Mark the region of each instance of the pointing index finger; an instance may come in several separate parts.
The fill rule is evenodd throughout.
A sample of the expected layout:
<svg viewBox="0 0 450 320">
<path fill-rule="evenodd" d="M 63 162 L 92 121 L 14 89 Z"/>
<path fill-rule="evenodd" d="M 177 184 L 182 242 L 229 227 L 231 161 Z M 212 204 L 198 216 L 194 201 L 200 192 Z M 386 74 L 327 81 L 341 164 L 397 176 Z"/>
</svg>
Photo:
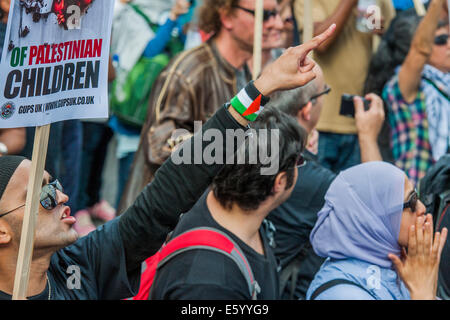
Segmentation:
<svg viewBox="0 0 450 320">
<path fill-rule="evenodd" d="M 317 48 L 324 42 L 329 39 L 334 32 L 336 28 L 336 24 L 332 24 L 326 31 L 315 37 L 309 41 L 298 47 L 303 51 L 305 55 L 309 54 L 309 52 Z"/>
</svg>

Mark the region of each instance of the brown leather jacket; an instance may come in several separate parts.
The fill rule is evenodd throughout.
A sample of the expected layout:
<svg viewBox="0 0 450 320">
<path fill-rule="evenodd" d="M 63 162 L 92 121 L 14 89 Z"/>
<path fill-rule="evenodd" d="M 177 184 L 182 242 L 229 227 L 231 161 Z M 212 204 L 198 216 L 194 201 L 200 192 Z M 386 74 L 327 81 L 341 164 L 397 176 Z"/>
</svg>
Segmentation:
<svg viewBox="0 0 450 320">
<path fill-rule="evenodd" d="M 142 130 L 140 144 L 135 156 L 126 187 L 122 196 L 118 210 L 119 214 L 129 207 L 144 188 L 153 178 L 155 172 L 164 161 L 169 157 L 174 146 L 188 136 L 171 137 L 175 130 L 180 128 L 185 129 L 192 134 L 194 130 L 194 121 L 200 121 L 204 122 L 214 114 L 218 107 L 230 100 L 237 92 L 236 70 L 226 61 L 220 55 L 212 39 L 200 46 L 182 53 L 175 57 L 157 79 L 151 93 L 147 118 Z M 250 76 L 247 71 L 248 81 Z"/>
</svg>

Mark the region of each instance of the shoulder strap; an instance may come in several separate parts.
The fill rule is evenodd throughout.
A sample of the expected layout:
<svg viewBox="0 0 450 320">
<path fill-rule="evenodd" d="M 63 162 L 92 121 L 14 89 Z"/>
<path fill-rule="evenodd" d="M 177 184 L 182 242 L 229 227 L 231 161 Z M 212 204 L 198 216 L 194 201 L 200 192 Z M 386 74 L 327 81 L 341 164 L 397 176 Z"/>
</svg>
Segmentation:
<svg viewBox="0 0 450 320">
<path fill-rule="evenodd" d="M 376 299 L 376 297 L 368 290 L 364 287 L 357 283 L 346 279 L 335 279 L 330 281 L 323 284 L 313 292 L 310 298 L 310 300 L 315 300 L 317 296 L 318 296 L 325 291 L 337 285 L 344 284 L 353 285 L 358 287 L 362 289 L 368 293 L 368 294 Z"/>
<path fill-rule="evenodd" d="M 448 94 L 443 91 L 430 79 L 424 76 L 422 76 L 423 79 L 431 85 L 444 97 L 449 101 L 450 101 L 450 98 Z"/>
<path fill-rule="evenodd" d="M 145 20 L 151 29 L 152 29 L 155 33 L 158 26 L 155 23 L 151 22 L 147 15 L 135 4 L 131 3 L 128 3 L 129 6 L 138 14 Z"/>
<path fill-rule="evenodd" d="M 214 251 L 225 255 L 234 261 L 245 278 L 247 283 L 252 300 L 256 300 L 257 295 L 260 291 L 260 288 L 254 277 L 251 267 L 240 247 L 226 234 L 213 228 L 197 228 L 185 232 L 168 242 L 160 251 L 160 260 L 158 264 L 157 269 L 161 268 L 167 262 L 177 255 L 190 250 L 202 249 Z"/>
<path fill-rule="evenodd" d="M 448 213 L 450 205 L 450 190 L 448 190 L 439 195 L 440 200 L 441 204 L 439 206 L 438 212 L 438 216 L 436 217 L 436 221 L 438 221 L 436 225 L 436 232 L 440 231 L 442 222 L 444 218 Z"/>
</svg>

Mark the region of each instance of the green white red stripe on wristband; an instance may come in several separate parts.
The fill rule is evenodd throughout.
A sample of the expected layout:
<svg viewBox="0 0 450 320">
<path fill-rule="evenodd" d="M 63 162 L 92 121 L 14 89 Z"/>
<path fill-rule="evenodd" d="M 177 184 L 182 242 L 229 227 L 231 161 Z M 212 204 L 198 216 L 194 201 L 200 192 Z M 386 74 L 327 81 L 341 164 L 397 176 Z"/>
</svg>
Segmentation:
<svg viewBox="0 0 450 320">
<path fill-rule="evenodd" d="M 264 97 L 254 86 L 252 81 L 243 89 L 231 100 L 231 104 L 237 112 L 250 121 L 255 121 L 259 114 L 263 111 L 264 107 L 268 100 L 268 98 Z"/>
</svg>

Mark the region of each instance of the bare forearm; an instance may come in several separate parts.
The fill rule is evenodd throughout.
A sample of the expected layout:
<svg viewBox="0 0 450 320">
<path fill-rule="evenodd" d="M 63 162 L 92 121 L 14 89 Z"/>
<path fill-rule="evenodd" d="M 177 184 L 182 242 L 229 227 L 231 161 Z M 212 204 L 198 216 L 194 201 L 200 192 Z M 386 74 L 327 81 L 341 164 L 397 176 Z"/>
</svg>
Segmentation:
<svg viewBox="0 0 450 320">
<path fill-rule="evenodd" d="M 446 0 L 434 0 L 430 5 L 429 10 L 417 29 L 417 30 L 412 41 L 411 48 L 399 73 L 399 86 L 402 94 L 407 101 L 410 102 L 414 99 L 417 94 L 420 84 L 422 71 L 431 54 L 433 46 L 434 35 L 436 31 L 439 19 L 443 9 L 444 1 Z"/>
<path fill-rule="evenodd" d="M 438 23 L 443 10 L 444 6 L 446 0 L 433 0 L 430 5 L 427 14 L 421 22 L 413 38 L 411 50 L 416 51 L 421 54 L 428 58 L 431 54 L 433 45 L 434 35 L 437 29 Z"/>
<path fill-rule="evenodd" d="M 381 161 L 383 160 L 379 149 L 378 144 L 376 139 L 368 138 L 363 136 L 359 136 L 360 149 L 361 157 L 361 162 L 363 163 L 375 161 Z"/>
<path fill-rule="evenodd" d="M 319 22 L 314 23 L 314 37 L 324 32 L 331 24 L 336 23 L 336 30 L 332 36 L 325 42 L 320 46 L 316 49 L 320 53 L 325 53 L 328 49 L 338 37 L 345 26 L 346 22 L 351 14 L 353 9 L 358 2 L 354 0 L 342 0 L 338 7 L 336 9 L 326 20 Z"/>
</svg>

